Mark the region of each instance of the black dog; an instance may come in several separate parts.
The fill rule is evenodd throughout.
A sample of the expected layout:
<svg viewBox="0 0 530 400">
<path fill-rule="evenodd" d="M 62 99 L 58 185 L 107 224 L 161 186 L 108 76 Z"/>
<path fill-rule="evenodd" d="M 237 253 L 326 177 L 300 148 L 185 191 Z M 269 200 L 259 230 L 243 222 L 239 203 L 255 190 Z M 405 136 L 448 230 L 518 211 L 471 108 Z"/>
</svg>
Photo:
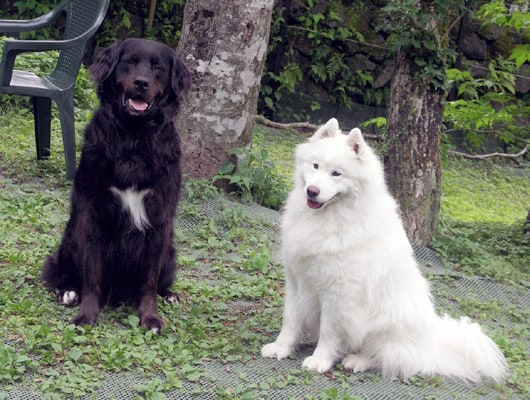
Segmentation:
<svg viewBox="0 0 530 400">
<path fill-rule="evenodd" d="M 71 214 L 60 246 L 56 253 L 49 257 L 43 268 L 43 279 L 48 286 L 58 290 L 60 303 L 74 305 L 80 300 L 80 310 L 73 322 L 78 325 L 95 325 L 101 305 L 123 302 L 138 305 L 141 326 L 160 334 L 165 324 L 157 313 L 157 293 L 171 301 L 178 299 L 169 289 L 174 280 L 176 267 L 173 243 L 173 221 L 178 200 L 181 176 L 180 163 L 181 154 L 179 137 L 172 121 L 185 94 L 189 91 L 191 78 L 188 70 L 172 49 L 165 45 L 144 39 L 126 39 L 115 43 L 101 53 L 90 70 L 96 81 L 100 106 L 85 131 L 81 159 L 75 176 L 71 201 Z"/>
</svg>

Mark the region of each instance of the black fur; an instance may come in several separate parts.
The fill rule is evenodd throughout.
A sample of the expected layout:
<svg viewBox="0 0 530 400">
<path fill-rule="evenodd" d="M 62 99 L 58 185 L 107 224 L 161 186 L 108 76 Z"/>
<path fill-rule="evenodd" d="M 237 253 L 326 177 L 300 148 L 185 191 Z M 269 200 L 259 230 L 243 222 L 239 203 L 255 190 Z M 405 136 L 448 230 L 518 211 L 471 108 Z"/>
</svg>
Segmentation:
<svg viewBox="0 0 530 400">
<path fill-rule="evenodd" d="M 101 53 L 90 70 L 96 81 L 100 106 L 85 131 L 81 159 L 75 176 L 71 200 L 71 214 L 59 248 L 44 264 L 42 274 L 46 285 L 58 290 L 60 298 L 68 291 L 75 291 L 80 297 L 80 310 L 73 323 L 80 325 L 95 325 L 101 305 L 122 302 L 138 305 L 141 325 L 160 334 L 165 324 L 157 313 L 157 293 L 164 297 L 173 296 L 169 289 L 174 280 L 176 267 L 173 243 L 173 221 L 178 200 L 181 176 L 180 163 L 181 154 L 179 137 L 172 121 L 183 98 L 190 88 L 190 74 L 173 49 L 162 44 L 144 39 L 126 39 L 115 43 Z M 139 229 L 120 199 L 111 189 L 122 191 L 133 189 L 146 192 L 143 203 L 148 222 L 144 229 Z"/>
</svg>

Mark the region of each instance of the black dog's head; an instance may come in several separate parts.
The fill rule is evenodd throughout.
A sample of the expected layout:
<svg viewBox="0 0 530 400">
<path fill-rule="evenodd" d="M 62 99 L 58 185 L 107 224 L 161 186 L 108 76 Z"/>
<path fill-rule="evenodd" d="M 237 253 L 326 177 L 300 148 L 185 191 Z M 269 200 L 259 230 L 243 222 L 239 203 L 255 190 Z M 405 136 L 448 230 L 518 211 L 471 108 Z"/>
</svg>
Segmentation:
<svg viewBox="0 0 530 400">
<path fill-rule="evenodd" d="M 97 93 L 102 103 L 109 103 L 118 108 L 118 112 L 132 117 L 145 118 L 152 117 L 163 109 L 172 108 L 176 112 L 182 99 L 190 89 L 191 79 L 189 72 L 174 50 L 163 44 L 154 41 L 143 39 L 130 38 L 116 42 L 99 54 L 96 61 L 90 68 L 91 72 L 97 83 Z"/>
</svg>

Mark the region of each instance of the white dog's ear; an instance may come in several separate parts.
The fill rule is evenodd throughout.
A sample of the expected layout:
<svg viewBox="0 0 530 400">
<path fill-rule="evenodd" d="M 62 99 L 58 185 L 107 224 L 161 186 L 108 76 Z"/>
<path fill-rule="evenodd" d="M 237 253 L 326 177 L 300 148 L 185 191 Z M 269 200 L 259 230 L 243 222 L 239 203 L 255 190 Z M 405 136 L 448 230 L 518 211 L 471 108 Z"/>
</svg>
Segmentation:
<svg viewBox="0 0 530 400">
<path fill-rule="evenodd" d="M 340 133 L 339 125 L 336 118 L 331 118 L 325 124 L 318 128 L 316 132 L 310 137 L 309 141 L 312 142 L 322 139 L 335 136 L 338 133 Z"/>
<path fill-rule="evenodd" d="M 348 135 L 347 142 L 348 144 L 353 150 L 357 155 L 361 156 L 363 155 L 366 144 L 363 137 L 360 129 L 358 128 L 353 128 Z"/>
</svg>

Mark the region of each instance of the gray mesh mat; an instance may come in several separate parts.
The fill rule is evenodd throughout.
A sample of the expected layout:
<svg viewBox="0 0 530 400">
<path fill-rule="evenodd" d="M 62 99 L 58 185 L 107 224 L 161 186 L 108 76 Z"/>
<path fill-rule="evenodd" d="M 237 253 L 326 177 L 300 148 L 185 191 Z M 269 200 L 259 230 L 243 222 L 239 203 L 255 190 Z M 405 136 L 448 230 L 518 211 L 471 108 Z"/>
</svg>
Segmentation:
<svg viewBox="0 0 530 400">
<path fill-rule="evenodd" d="M 338 367 L 333 372 L 321 375 L 301 371 L 300 366 L 303 358 L 311 353 L 313 349 L 310 345 L 300 346 L 294 357 L 281 361 L 263 359 L 257 354 L 248 361 L 227 363 L 215 359 L 203 361 L 204 374 L 201 379 L 193 381 L 183 380 L 181 388 L 163 392 L 166 398 L 175 399 L 258 398 L 269 399 L 350 398 L 357 399 L 497 399 L 506 397 L 502 389 L 491 384 L 472 386 L 453 379 L 415 377 L 406 381 L 394 378 L 384 378 L 372 373 L 353 374 Z M 483 302 L 495 302 L 501 310 L 520 310 L 527 314 L 530 307 L 530 293 L 486 279 L 462 276 L 447 269 L 440 258 L 431 250 L 421 247 L 414 247 L 415 253 L 423 271 L 431 281 L 437 307 L 445 312 L 459 314 L 460 310 L 454 298 L 468 298 Z M 239 209 L 250 221 L 249 234 L 266 234 L 274 250 L 278 249 L 279 213 L 261 207 L 244 205 L 222 197 L 207 200 L 200 206 L 202 219 L 216 219 L 226 209 Z M 87 399 L 132 399 L 141 398 L 135 387 L 164 377 L 155 373 L 125 371 L 121 372 L 103 372 L 100 376 L 100 385 L 96 391 L 83 397 Z M 6 390 L 7 399 L 40 399 L 43 395 L 36 390 L 33 377 L 29 375 Z M 192 216 L 181 215 L 176 222 L 177 230 L 190 231 L 200 222 Z M 510 322 L 502 312 L 495 321 L 479 321 L 488 329 L 495 330 Z M 209 263 L 199 263 L 196 273 L 198 277 L 209 277 Z M 276 316 L 281 315 L 281 309 L 266 310 L 261 311 Z M 242 301 L 234 301 L 228 307 L 240 306 Z M 219 394 L 219 387 L 225 388 L 224 397 Z M 215 285 L 217 280 L 208 278 L 211 285 Z M 264 344 L 272 339 L 268 337 L 263 339 Z M 252 396 L 246 392 L 252 387 Z M 530 346 L 528 337 L 526 346 Z"/>
</svg>

